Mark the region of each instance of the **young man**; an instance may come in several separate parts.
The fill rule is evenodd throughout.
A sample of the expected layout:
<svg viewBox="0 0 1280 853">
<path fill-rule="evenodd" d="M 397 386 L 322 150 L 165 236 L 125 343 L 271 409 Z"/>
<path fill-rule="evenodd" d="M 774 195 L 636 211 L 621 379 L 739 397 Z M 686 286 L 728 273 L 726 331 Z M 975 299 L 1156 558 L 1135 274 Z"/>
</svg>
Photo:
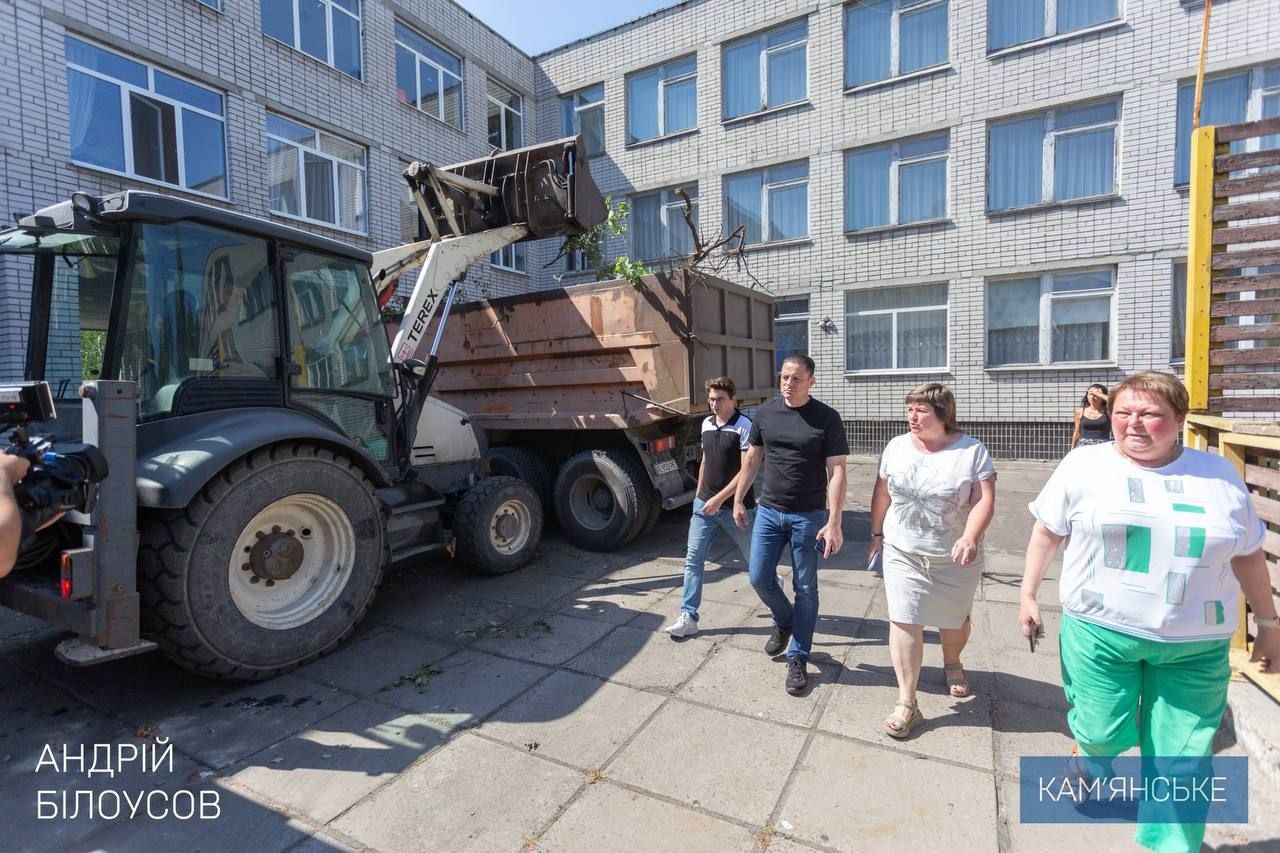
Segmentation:
<svg viewBox="0 0 1280 853">
<path fill-rule="evenodd" d="M 697 633 L 705 560 L 720 530 L 724 529 L 735 540 L 745 559 L 749 559 L 751 542 L 748 530 L 754 511 L 754 495 L 749 483 L 743 500 L 748 527 L 741 529 L 735 524 L 732 508 L 724 505 L 735 496 L 743 454 L 747 449 L 752 421 L 737 410 L 735 385 L 730 378 L 723 376 L 708 380 L 705 384 L 711 414 L 703 421 L 701 431 L 702 456 L 689 533 L 684 578 L 682 610 L 676 621 L 665 630 L 674 637 L 688 637 Z"/>
<path fill-rule="evenodd" d="M 760 407 L 752 428 L 735 495 L 734 518 L 741 530 L 748 527 L 746 492 L 763 461 L 764 480 L 753 526 L 749 574 L 751 584 L 773 615 L 774 627 L 764 651 L 775 656 L 787 645 L 787 693 L 801 695 L 807 685 L 806 662 L 809 656 L 818 614 L 818 556 L 830 557 L 839 551 L 843 543 L 841 524 L 845 496 L 847 443 L 842 420 L 834 409 L 809 396 L 815 381 L 813 360 L 803 354 L 786 357 L 780 372 L 780 396 Z M 794 607 L 779 585 L 776 569 L 784 545 L 792 547 Z"/>
</svg>

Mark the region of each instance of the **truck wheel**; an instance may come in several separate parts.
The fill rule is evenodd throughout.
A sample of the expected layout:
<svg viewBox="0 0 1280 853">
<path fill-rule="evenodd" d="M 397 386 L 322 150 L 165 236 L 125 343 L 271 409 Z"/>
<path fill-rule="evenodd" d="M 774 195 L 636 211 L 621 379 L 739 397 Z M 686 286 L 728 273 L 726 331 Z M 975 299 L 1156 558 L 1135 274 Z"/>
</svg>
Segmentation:
<svg viewBox="0 0 1280 853">
<path fill-rule="evenodd" d="M 651 509 L 642 526 L 636 538 L 644 537 L 653 530 L 661 517 L 663 510 L 661 496 L 657 490 L 653 490 L 651 505 Z"/>
<path fill-rule="evenodd" d="M 520 568 L 528 562 L 540 541 L 543 522 L 542 506 L 533 488 L 526 482 L 508 476 L 493 476 L 482 480 L 464 495 L 454 516 L 454 533 L 457 556 L 472 568 L 484 574 L 505 574 Z"/>
<path fill-rule="evenodd" d="M 517 478 L 529 484 L 538 496 L 545 513 L 551 506 L 553 475 L 552 467 L 542 453 L 532 448 L 520 446 L 499 446 L 491 449 L 491 464 L 493 473 Z"/>
<path fill-rule="evenodd" d="M 555 483 L 555 504 L 558 521 L 566 536 L 577 546 L 594 551 L 614 551 L 627 544 L 639 535 L 648 517 L 657 494 L 640 464 L 628 453 L 616 450 L 589 450 L 573 455 L 561 467 Z"/>
<path fill-rule="evenodd" d="M 227 679 L 260 680 L 285 672 L 335 649 L 365 615 L 381 579 L 386 558 L 382 512 L 371 483 L 349 460 L 329 450 L 306 444 L 282 444 L 254 452 L 217 475 L 183 511 L 153 514 L 142 530 L 139 555 L 139 578 L 145 628 L 173 661 L 199 674 Z"/>
</svg>

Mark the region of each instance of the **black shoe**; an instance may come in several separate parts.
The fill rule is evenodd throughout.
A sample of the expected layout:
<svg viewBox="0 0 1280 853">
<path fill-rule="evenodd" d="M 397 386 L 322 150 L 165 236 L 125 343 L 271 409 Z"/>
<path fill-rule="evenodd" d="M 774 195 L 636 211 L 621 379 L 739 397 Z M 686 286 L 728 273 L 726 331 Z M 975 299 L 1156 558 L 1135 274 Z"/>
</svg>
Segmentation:
<svg viewBox="0 0 1280 853">
<path fill-rule="evenodd" d="M 782 627 L 775 624 L 772 629 L 772 633 L 764 648 L 765 652 L 770 656 L 774 656 L 780 653 L 786 646 L 792 635 L 792 631 L 791 627 Z"/>
<path fill-rule="evenodd" d="M 787 667 L 786 690 L 790 695 L 800 695 L 807 686 L 806 662 L 804 658 L 794 657 L 788 659 Z"/>
</svg>

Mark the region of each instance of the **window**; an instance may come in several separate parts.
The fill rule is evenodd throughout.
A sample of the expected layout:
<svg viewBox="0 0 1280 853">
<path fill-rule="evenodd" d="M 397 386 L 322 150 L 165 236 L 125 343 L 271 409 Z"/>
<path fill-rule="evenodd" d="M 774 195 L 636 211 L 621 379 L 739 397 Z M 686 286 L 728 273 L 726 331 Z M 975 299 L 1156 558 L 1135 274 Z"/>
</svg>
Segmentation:
<svg viewBox="0 0 1280 853">
<path fill-rule="evenodd" d="M 633 241 L 632 253 L 638 260 L 655 260 L 689 255 L 693 250 L 693 238 L 684 216 L 684 201 L 673 188 L 634 196 L 631 202 L 631 229 Z M 696 184 L 684 187 L 692 203 L 692 219 L 696 227 L 698 211 L 698 190 Z"/>
<path fill-rule="evenodd" d="M 221 11 L 221 0 L 198 0 L 196 1 L 216 11 Z"/>
<path fill-rule="evenodd" d="M 627 77 L 628 144 L 673 134 L 697 126 L 696 57 L 690 56 Z"/>
<path fill-rule="evenodd" d="M 800 161 L 724 177 L 725 215 L 729 232 L 745 225 L 745 243 L 773 242 L 802 238 L 808 235 L 808 161 Z"/>
<path fill-rule="evenodd" d="M 947 215 L 947 174 L 949 134 L 943 133 L 847 152 L 845 159 L 845 227 L 848 231 L 942 219 Z"/>
<path fill-rule="evenodd" d="M 395 25 L 395 52 L 397 99 L 459 129 L 463 128 L 462 60 L 398 21 Z"/>
<path fill-rule="evenodd" d="M 604 84 L 600 83 L 563 97 L 561 101 L 562 129 L 565 136 L 582 135 L 584 150 L 589 157 L 604 153 Z"/>
<path fill-rule="evenodd" d="M 1205 80 L 1201 108 L 1201 126 L 1231 124 L 1280 116 L 1280 63 Z M 1185 185 L 1189 183 L 1191 126 L 1194 107 L 1194 79 L 1179 84 L 1177 105 L 1175 185 Z M 1280 137 L 1273 136 L 1266 139 L 1230 143 L 1234 152 L 1280 146 Z"/>
<path fill-rule="evenodd" d="M 362 233 L 367 229 L 365 165 L 365 149 L 358 145 L 279 116 L 267 114 L 267 141 L 270 178 L 270 209 L 276 213 Z"/>
<path fill-rule="evenodd" d="M 1185 357 L 1186 308 L 1187 292 L 1187 261 L 1175 261 L 1172 268 L 1171 309 L 1171 362 L 1182 362 Z"/>
<path fill-rule="evenodd" d="M 780 372 L 783 360 L 790 355 L 799 354 L 808 354 L 809 345 L 808 334 L 809 310 L 809 297 L 781 298 L 776 304 L 777 315 L 774 322 L 775 336 L 775 372 Z"/>
<path fill-rule="evenodd" d="M 948 0 L 856 0 L 845 7 L 845 87 L 853 87 L 945 64 L 948 60 Z"/>
<path fill-rule="evenodd" d="M 564 274 L 570 275 L 577 274 L 595 272 L 588 255 L 584 252 L 575 250 L 565 254 L 563 261 L 564 265 Z M 596 244 L 596 248 L 602 255 L 604 246 L 603 239 L 598 236 Z"/>
<path fill-rule="evenodd" d="M 161 70 L 66 35 L 64 41 L 67 64 L 71 157 L 77 163 L 220 197 L 228 196 L 223 94 Z"/>
<path fill-rule="evenodd" d="M 501 269 L 523 273 L 527 272 L 526 261 L 526 247 L 524 243 L 517 243 L 505 247 L 491 254 L 489 262 L 491 266 Z"/>
<path fill-rule="evenodd" d="M 507 150 L 521 147 L 523 143 L 522 97 L 489 79 L 487 95 L 488 139 L 490 145 L 496 148 Z"/>
<path fill-rule="evenodd" d="M 1111 317 L 1114 292 L 1114 268 L 1079 272 L 1062 272 L 989 282 L 987 288 L 987 325 L 988 345 L 987 362 L 989 367 L 1014 364 L 1043 365 L 1060 363 L 1106 361 L 1111 359 Z"/>
<path fill-rule="evenodd" d="M 263 31 L 266 35 L 307 54 L 357 79 L 361 79 L 360 0 L 261 0 L 260 5 Z"/>
<path fill-rule="evenodd" d="M 726 44 L 722 55 L 724 87 L 724 118 L 728 119 L 803 101 L 807 96 L 807 43 L 808 25 L 805 19 Z"/>
<path fill-rule="evenodd" d="M 920 286 L 864 289 L 846 292 L 846 370 L 850 372 L 945 368 L 947 364 L 948 288 L 946 284 Z"/>
<path fill-rule="evenodd" d="M 1039 204 L 1108 195 L 1116 192 L 1115 172 L 1119 102 L 1114 100 L 1036 114 L 991 124 L 988 135 L 988 210 L 994 211 Z"/>
<path fill-rule="evenodd" d="M 1119 18 L 1119 0 L 988 0 L 988 51 L 995 51 L 1006 47 L 1056 35 L 1069 33 Z"/>
</svg>

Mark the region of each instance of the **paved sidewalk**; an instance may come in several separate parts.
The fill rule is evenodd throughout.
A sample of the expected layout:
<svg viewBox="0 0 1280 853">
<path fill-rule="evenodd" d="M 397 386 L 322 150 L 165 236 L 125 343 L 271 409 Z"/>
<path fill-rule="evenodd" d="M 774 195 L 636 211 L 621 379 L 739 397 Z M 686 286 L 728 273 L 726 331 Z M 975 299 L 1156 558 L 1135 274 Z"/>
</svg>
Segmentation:
<svg viewBox="0 0 1280 853">
<path fill-rule="evenodd" d="M 552 535 L 527 569 L 501 578 L 476 577 L 440 561 L 393 572 L 356 640 L 329 658 L 270 682 L 242 687 L 201 681 L 150 655 L 84 671 L 65 668 L 51 656 L 58 633 L 0 609 L 0 848 L 7 850 L 495 850 L 711 850 L 1104 850 L 1133 848 L 1131 826 L 1025 826 L 1018 821 L 1018 756 L 1070 751 L 1056 649 L 1056 580 L 1052 574 L 1043 591 L 1049 640 L 1031 655 L 1016 626 L 1016 598 L 1029 517 L 1024 509 L 1052 468 L 1043 463 L 1000 463 L 998 515 L 987 540 L 988 566 L 974 610 L 975 631 L 964 658 L 976 695 L 953 701 L 945 689 L 936 634 L 930 634 L 920 697 L 927 722 L 905 743 L 884 737 L 880 727 L 895 698 L 882 585 L 863 571 L 874 459 L 851 460 L 845 550 L 820 570 L 821 606 L 810 689 L 800 698 L 783 692 L 784 664 L 762 653 L 770 619 L 748 584 L 741 557 L 725 538 L 712 551 L 699 636 L 678 642 L 659 631 L 679 609 L 687 515 L 669 513 L 651 535 L 622 554 L 580 552 Z M 157 789 L 219 792 L 222 813 L 215 821 L 129 818 L 37 821 L 37 790 L 112 789 L 135 793 Z M 172 774 L 111 777 L 34 772 L 44 744 L 138 744 L 154 736 L 169 738 L 178 757 Z M 1210 844 L 1277 850 L 1276 795 L 1255 778 L 1252 826 L 1211 828 Z"/>
</svg>

